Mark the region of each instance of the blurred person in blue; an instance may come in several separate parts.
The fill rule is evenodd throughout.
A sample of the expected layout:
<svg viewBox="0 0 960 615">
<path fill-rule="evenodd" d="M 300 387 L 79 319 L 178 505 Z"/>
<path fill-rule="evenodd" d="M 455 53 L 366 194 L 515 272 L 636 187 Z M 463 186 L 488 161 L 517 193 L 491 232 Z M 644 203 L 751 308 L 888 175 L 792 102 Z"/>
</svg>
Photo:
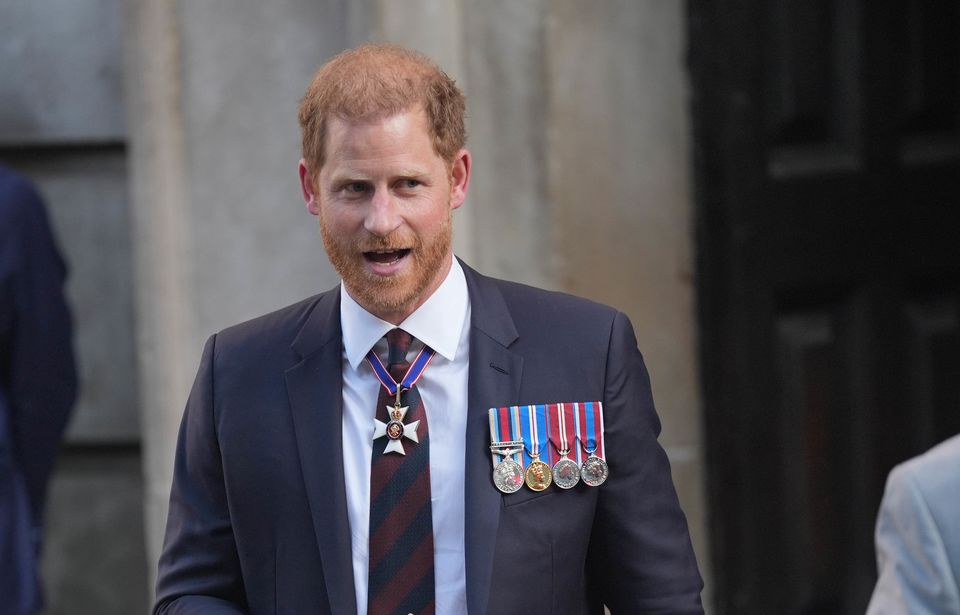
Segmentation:
<svg viewBox="0 0 960 615">
<path fill-rule="evenodd" d="M 63 292 L 66 269 L 49 226 L 44 204 L 28 180 L 0 164 L 0 612 L 4 615 L 29 615 L 39 612 L 43 605 L 38 569 L 46 488 L 53 469 L 64 429 L 75 398 L 77 384 L 71 340 L 71 320 Z"/>
<path fill-rule="evenodd" d="M 868 615 L 960 615 L 960 495 L 960 435 L 956 435 L 921 455 L 898 466 L 890 473 L 877 521 L 876 542 L 879 578 L 867 611 Z"/>
</svg>

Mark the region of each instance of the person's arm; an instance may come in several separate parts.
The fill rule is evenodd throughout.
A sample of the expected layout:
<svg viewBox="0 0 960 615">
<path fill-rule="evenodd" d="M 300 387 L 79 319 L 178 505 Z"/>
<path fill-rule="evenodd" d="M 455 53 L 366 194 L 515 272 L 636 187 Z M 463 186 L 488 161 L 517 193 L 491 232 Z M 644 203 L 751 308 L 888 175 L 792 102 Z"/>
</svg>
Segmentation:
<svg viewBox="0 0 960 615">
<path fill-rule="evenodd" d="M 609 479 L 600 488 L 589 556 L 591 582 L 600 588 L 600 596 L 613 614 L 703 614 L 700 596 L 702 584 L 689 536 L 687 524 L 676 495 L 666 454 L 658 442 L 660 423 L 654 407 L 648 375 L 630 323 L 625 315 L 618 313 L 613 323 L 607 361 L 604 406 L 606 456 L 610 469 Z"/>
<path fill-rule="evenodd" d="M 154 615 L 183 615 L 194 614 L 227 615 L 243 613 L 247 609 L 237 550 L 228 507 L 215 421 L 215 382 L 214 375 L 216 336 L 212 336 L 206 343 L 197 376 L 187 403 L 178 438 L 175 466 L 164 545 L 159 565 Z"/>
<path fill-rule="evenodd" d="M 878 516 L 876 531 L 876 543 L 879 577 L 867 611 L 867 615 L 881 615 L 907 613 L 914 615 L 936 615 L 946 613 L 960 613 L 960 597 L 957 585 L 941 535 L 924 496 L 908 466 L 899 466 L 890 473 Z"/>
<path fill-rule="evenodd" d="M 13 178 L 0 196 L 9 210 L 12 229 L 5 234 L 10 245 L 6 246 L 15 260 L 11 279 L 14 301 L 9 358 L 11 422 L 14 456 L 27 488 L 35 539 L 39 543 L 47 485 L 59 451 L 63 434 L 76 394 L 77 384 L 71 334 L 71 319 L 64 295 L 66 267 L 57 249 L 42 201 L 30 184 L 19 178 Z"/>
</svg>

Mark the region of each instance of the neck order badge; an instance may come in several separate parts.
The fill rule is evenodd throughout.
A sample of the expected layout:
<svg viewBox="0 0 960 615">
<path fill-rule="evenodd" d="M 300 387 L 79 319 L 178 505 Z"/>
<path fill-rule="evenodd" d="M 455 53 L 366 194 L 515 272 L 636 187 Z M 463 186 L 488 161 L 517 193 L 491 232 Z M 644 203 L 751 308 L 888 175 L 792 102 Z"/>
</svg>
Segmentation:
<svg viewBox="0 0 960 615">
<path fill-rule="evenodd" d="M 419 425 L 419 419 L 404 425 L 403 420 L 409 408 L 401 405 L 401 392 L 411 390 L 423 373 L 435 354 L 435 351 L 425 345 L 414 361 L 402 377 L 400 383 L 396 382 L 391 374 L 374 351 L 369 351 L 366 358 L 375 373 L 388 394 L 395 398 L 393 406 L 386 406 L 389 419 L 386 423 L 375 418 L 374 441 L 386 435 L 389 440 L 382 454 L 392 453 L 406 454 L 400 438 L 406 438 L 418 443 L 417 429 Z"/>
</svg>

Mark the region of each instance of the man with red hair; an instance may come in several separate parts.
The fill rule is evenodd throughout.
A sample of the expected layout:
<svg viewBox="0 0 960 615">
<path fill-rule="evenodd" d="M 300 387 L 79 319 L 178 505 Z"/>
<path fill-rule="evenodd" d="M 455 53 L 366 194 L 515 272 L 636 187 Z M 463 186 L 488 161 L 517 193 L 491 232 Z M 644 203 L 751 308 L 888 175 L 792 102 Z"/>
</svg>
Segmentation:
<svg viewBox="0 0 960 615">
<path fill-rule="evenodd" d="M 464 98 L 451 79 L 421 54 L 395 46 L 369 45 L 339 54 L 317 72 L 299 109 L 304 145 L 298 173 L 308 212 L 317 216 L 326 252 L 343 281 L 338 287 L 290 307 L 218 333 L 208 341 L 181 428 L 166 540 L 160 564 L 156 613 L 256 613 L 421 614 L 602 613 L 701 613 L 701 581 L 663 449 L 646 371 L 629 320 L 616 310 L 574 297 L 487 278 L 453 257 L 451 213 L 465 202 L 471 174 L 471 154 L 465 149 Z"/>
</svg>

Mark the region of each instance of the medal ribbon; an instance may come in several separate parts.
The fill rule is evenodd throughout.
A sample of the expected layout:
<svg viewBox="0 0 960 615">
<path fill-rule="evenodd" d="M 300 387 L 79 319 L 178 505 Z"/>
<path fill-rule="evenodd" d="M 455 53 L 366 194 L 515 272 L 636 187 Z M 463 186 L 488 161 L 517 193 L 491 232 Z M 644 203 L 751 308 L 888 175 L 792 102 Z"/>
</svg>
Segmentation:
<svg viewBox="0 0 960 615">
<path fill-rule="evenodd" d="M 367 353 L 366 358 L 380 382 L 386 389 L 390 396 L 395 397 L 399 386 L 401 391 L 410 390 L 420 378 L 432 359 L 435 355 L 435 351 L 428 346 L 424 345 L 399 384 L 395 381 L 376 353 L 372 349 Z"/>
<path fill-rule="evenodd" d="M 576 462 L 578 466 L 582 463 L 581 458 L 581 452 L 580 448 L 577 444 L 577 435 L 579 431 L 578 411 L 580 403 L 568 404 L 564 404 L 563 413 L 566 432 L 567 442 L 570 447 L 570 457 Z"/>
<path fill-rule="evenodd" d="M 510 419 L 511 439 L 514 440 L 522 441 L 522 424 L 520 418 L 520 408 L 515 406 L 508 409 Z M 522 451 L 518 451 L 519 457 L 518 461 L 515 456 L 511 456 L 525 468 L 526 466 L 524 462 L 524 452 Z"/>
<path fill-rule="evenodd" d="M 499 436 L 499 409 L 495 408 L 488 409 L 489 426 L 490 430 L 491 444 L 495 444 L 502 441 Z M 491 459 L 495 468 L 498 463 L 500 455 L 497 455 L 494 451 L 493 447 L 491 447 Z"/>
<path fill-rule="evenodd" d="M 554 446 L 548 446 L 547 451 L 548 465 L 553 466 L 555 462 L 554 457 L 560 459 L 559 452 L 563 446 L 563 441 L 562 427 L 559 425 L 562 418 L 558 416 L 557 409 L 563 404 L 546 404 L 546 426 L 548 441 Z M 556 455 L 554 454 L 556 449 Z"/>
<path fill-rule="evenodd" d="M 579 445 L 581 430 L 580 409 L 581 403 L 575 403 L 573 406 L 573 419 L 575 431 L 575 446 L 573 447 L 576 451 L 576 461 L 579 466 L 582 462 L 582 447 Z"/>
<path fill-rule="evenodd" d="M 492 408 L 488 411 L 491 433 L 491 442 L 495 444 L 504 442 L 519 441 L 521 437 L 519 407 L 508 407 Z M 495 467 L 502 459 L 510 458 L 522 464 L 522 459 L 517 461 L 516 454 L 502 455 L 492 452 L 492 460 Z"/>
<path fill-rule="evenodd" d="M 577 413 L 577 436 L 585 454 L 592 453 L 599 457 L 604 458 L 603 441 L 604 428 L 601 402 L 587 402 L 579 405 Z"/>
<path fill-rule="evenodd" d="M 527 446 L 527 438 L 524 438 L 525 448 L 524 452 L 525 468 L 533 460 L 534 456 L 530 454 L 531 452 L 538 453 L 538 458 L 540 455 L 540 444 L 539 433 L 547 434 L 546 421 L 546 405 L 529 405 L 522 407 L 525 421 L 528 428 L 529 441 L 530 447 Z"/>
<path fill-rule="evenodd" d="M 562 403 L 558 404 L 548 404 L 547 409 L 547 427 L 550 439 L 554 447 L 548 452 L 551 466 L 564 457 L 560 453 L 566 449 L 568 458 L 576 459 L 579 466 L 579 451 L 575 445 L 571 448 L 571 442 L 576 442 L 577 435 L 575 409 L 580 405 L 576 403 Z"/>
</svg>

